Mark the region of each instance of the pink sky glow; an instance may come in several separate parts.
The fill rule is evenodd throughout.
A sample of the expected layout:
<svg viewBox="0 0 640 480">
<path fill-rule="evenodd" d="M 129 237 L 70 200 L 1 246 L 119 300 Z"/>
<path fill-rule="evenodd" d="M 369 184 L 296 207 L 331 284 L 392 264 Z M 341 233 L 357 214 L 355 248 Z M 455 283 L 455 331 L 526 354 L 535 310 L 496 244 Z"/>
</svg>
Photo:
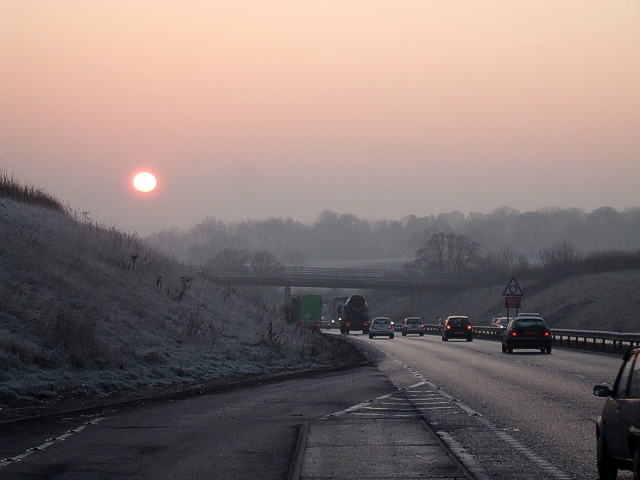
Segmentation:
<svg viewBox="0 0 640 480">
<path fill-rule="evenodd" d="M 20 180 L 44 189 L 100 222 L 144 235 L 167 227 L 188 228 L 210 216 L 225 221 L 284 217 L 311 223 L 324 208 L 373 220 L 454 211 L 488 213 L 502 205 L 525 211 L 548 207 L 594 209 L 606 205 L 622 210 L 640 205 L 640 2 L 631 0 L 499 1 L 372 0 L 282 1 L 77 0 L 21 1 L 0 0 L 0 166 Z M 158 176 L 158 189 L 142 195 L 131 187 L 132 175 L 145 169 Z"/>
</svg>

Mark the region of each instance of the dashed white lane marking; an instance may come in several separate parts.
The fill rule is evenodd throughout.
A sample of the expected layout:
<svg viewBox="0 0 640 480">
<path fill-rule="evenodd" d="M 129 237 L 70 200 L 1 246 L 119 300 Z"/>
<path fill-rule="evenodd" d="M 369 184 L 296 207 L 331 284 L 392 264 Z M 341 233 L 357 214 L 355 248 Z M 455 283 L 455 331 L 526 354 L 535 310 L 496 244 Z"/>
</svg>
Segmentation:
<svg viewBox="0 0 640 480">
<path fill-rule="evenodd" d="M 335 417 L 354 412 L 365 407 L 370 406 L 372 402 L 381 400 L 389 398 L 395 395 L 395 391 L 394 393 L 387 394 L 372 400 L 355 405 L 346 409 L 329 415 L 325 418 Z"/>
<path fill-rule="evenodd" d="M 35 453 L 42 451 L 51 446 L 59 442 L 64 441 L 73 435 L 81 432 L 90 425 L 94 425 L 106 418 L 100 417 L 87 422 L 83 425 L 75 429 L 68 431 L 57 437 L 47 439 L 45 443 L 39 446 L 30 448 L 25 452 L 19 455 L 12 457 L 8 457 L 0 460 L 0 468 L 13 464 L 22 460 Z"/>
<path fill-rule="evenodd" d="M 420 387 L 426 385 L 434 389 L 437 393 L 430 393 L 425 396 L 423 392 L 418 391 L 421 402 L 427 396 L 433 399 L 436 395 L 445 399 L 452 410 L 456 407 L 460 409 L 469 415 L 474 417 L 486 428 L 515 449 L 531 461 L 542 470 L 550 475 L 557 480 L 571 480 L 571 477 L 537 454 L 518 440 L 507 433 L 482 416 L 482 414 L 469 407 L 445 392 L 429 380 L 422 379 L 419 383 L 411 386 L 406 389 L 412 399 L 411 391 Z M 445 442 L 449 444 L 452 450 L 462 454 L 464 450 L 450 435 L 444 432 L 437 432 Z M 477 475 L 481 473 L 478 466 L 474 463 L 468 464 L 469 458 L 465 458 L 465 463 L 468 468 Z M 394 358 L 394 360 L 409 371 L 418 378 L 423 377 L 412 368 Z M 416 404 L 419 410 L 425 410 L 425 408 Z"/>
</svg>

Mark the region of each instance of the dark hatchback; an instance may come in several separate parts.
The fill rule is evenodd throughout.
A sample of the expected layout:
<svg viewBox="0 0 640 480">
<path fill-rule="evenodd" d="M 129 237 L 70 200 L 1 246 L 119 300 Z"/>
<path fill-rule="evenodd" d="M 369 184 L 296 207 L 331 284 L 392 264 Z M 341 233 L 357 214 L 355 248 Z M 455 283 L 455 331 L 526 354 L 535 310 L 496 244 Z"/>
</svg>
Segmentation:
<svg viewBox="0 0 640 480">
<path fill-rule="evenodd" d="M 640 347 L 628 351 L 625 355 L 612 389 L 605 385 L 596 385 L 593 389 L 594 395 L 606 398 L 601 415 L 596 422 L 597 456 L 597 467 L 600 480 L 615 480 L 618 469 L 633 470 L 633 480 L 640 480 L 640 363 L 638 359 L 640 355 Z"/>
<path fill-rule="evenodd" d="M 460 339 L 464 339 L 469 342 L 473 341 L 473 328 L 467 316 L 448 316 L 445 320 L 442 330 L 442 341 L 447 341 L 453 338 Z"/>
<path fill-rule="evenodd" d="M 552 350 L 552 337 L 549 329 L 542 317 L 530 315 L 531 316 L 520 316 L 516 317 L 510 321 L 502 336 L 502 353 L 513 353 L 513 349 L 539 349 L 542 353 L 546 353 L 550 354 Z"/>
</svg>

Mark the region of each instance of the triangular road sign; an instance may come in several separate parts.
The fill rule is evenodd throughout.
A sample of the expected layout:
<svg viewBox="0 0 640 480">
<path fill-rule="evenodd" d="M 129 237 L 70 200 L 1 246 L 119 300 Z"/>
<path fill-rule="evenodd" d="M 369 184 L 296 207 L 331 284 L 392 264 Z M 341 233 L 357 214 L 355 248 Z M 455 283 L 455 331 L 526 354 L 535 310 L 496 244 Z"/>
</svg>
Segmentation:
<svg viewBox="0 0 640 480">
<path fill-rule="evenodd" d="M 509 283 L 506 287 L 503 293 L 503 296 L 521 296 L 524 294 L 523 293 L 520 287 L 515 278 L 516 277 L 512 277 L 511 281 Z"/>
</svg>

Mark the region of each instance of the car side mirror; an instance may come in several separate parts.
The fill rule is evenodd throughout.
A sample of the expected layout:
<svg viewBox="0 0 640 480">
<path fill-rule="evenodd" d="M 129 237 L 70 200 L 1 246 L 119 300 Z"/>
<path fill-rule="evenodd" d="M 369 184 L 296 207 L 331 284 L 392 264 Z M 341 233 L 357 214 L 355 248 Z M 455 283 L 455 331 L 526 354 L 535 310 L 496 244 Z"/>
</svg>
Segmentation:
<svg viewBox="0 0 640 480">
<path fill-rule="evenodd" d="M 609 397 L 613 394 L 611 390 L 608 386 L 604 385 L 595 385 L 593 388 L 593 394 L 598 397 L 605 397 L 603 398 Z"/>
</svg>

